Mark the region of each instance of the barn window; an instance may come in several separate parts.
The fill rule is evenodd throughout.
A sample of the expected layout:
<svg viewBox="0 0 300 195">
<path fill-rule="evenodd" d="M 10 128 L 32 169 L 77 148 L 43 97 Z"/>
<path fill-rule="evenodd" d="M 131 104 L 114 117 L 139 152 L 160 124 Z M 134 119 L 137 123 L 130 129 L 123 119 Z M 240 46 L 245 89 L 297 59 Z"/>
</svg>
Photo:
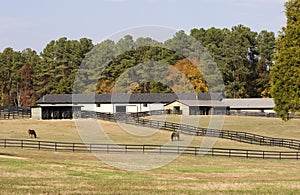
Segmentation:
<svg viewBox="0 0 300 195">
<path fill-rule="evenodd" d="M 149 104 L 145 103 L 144 102 L 143 107 L 148 107 L 148 105 Z"/>
<path fill-rule="evenodd" d="M 95 105 L 97 106 L 95 107 L 101 107 L 101 104 L 99 103 Z"/>
</svg>

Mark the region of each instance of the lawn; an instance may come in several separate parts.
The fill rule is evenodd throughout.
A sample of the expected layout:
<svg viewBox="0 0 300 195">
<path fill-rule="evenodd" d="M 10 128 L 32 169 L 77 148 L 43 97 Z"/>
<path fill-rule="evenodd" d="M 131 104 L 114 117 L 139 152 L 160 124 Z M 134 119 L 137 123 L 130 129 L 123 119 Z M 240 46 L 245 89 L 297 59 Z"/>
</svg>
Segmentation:
<svg viewBox="0 0 300 195">
<path fill-rule="evenodd" d="M 0 194 L 297 194 L 300 190 L 300 161 L 295 161 L 227 158 L 219 157 L 205 157 L 181 156 L 167 165 L 150 171 L 138 171 L 134 172 L 121 170 L 111 167 L 98 160 L 91 153 L 78 153 L 43 151 L 15 149 L 0 149 Z"/>
<path fill-rule="evenodd" d="M 81 153 L 46 151 L 40 151 L 32 149 L 8 149 L 0 148 L 0 194 L 298 194 L 300 190 L 300 161 L 290 160 L 273 160 L 191 156 L 181 156 L 162 167 L 147 171 L 127 171 L 118 169 L 98 160 L 92 153 Z M 26 119 L 28 120 L 0 120 L 0 138 L 34 139 L 28 137 L 26 129 L 36 129 L 38 134 L 38 140 L 77 142 L 81 142 L 81 137 L 73 120 L 41 121 Z M 240 117 L 225 116 L 223 129 L 251 132 L 268 136 L 300 139 L 300 120 L 292 120 L 284 123 L 280 119 L 272 118 Z M 105 121 L 97 121 L 112 140 L 117 143 L 137 143 L 162 144 L 170 140 L 170 131 L 161 131 L 135 126 L 127 126 Z M 277 150 L 289 150 L 282 148 L 252 145 L 235 142 L 228 140 L 218 139 L 214 147 Z M 204 127 L 208 125 L 209 119 L 206 115 L 200 118 L 199 126 Z M 203 137 L 195 137 L 190 145 L 200 146 Z M 166 120 L 176 122 L 178 116 L 168 116 Z"/>
</svg>

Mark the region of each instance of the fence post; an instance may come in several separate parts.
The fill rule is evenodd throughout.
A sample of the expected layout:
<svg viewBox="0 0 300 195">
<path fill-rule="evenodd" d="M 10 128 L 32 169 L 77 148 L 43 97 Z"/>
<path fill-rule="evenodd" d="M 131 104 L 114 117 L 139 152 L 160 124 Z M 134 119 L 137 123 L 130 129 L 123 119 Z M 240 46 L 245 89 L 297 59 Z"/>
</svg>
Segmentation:
<svg viewBox="0 0 300 195">
<path fill-rule="evenodd" d="M 161 145 L 160 147 L 160 155 L 161 153 Z"/>
<path fill-rule="evenodd" d="M 144 144 L 142 148 L 143 153 L 143 155 L 145 150 L 145 146 Z"/>
<path fill-rule="evenodd" d="M 74 153 L 75 149 L 75 143 L 73 143 L 72 146 L 72 150 Z"/>
<path fill-rule="evenodd" d="M 4 139 L 4 148 L 6 148 L 6 139 Z"/>
<path fill-rule="evenodd" d="M 109 153 L 109 144 L 107 144 L 107 153 Z"/>
<path fill-rule="evenodd" d="M 21 147 L 23 150 L 23 140 L 21 140 Z"/>
<path fill-rule="evenodd" d="M 195 157 L 197 154 L 197 148 L 195 146 L 194 150 L 195 148 Z"/>
<path fill-rule="evenodd" d="M 127 153 L 127 145 L 125 145 L 125 153 Z"/>
<path fill-rule="evenodd" d="M 40 141 L 38 141 L 38 148 L 40 151 Z"/>
<path fill-rule="evenodd" d="M 263 160 L 265 157 L 265 151 L 263 151 Z"/>
<path fill-rule="evenodd" d="M 279 158 L 281 161 L 281 152 L 279 152 Z"/>
<path fill-rule="evenodd" d="M 55 142 L 55 151 L 57 151 L 57 142 Z"/>
</svg>

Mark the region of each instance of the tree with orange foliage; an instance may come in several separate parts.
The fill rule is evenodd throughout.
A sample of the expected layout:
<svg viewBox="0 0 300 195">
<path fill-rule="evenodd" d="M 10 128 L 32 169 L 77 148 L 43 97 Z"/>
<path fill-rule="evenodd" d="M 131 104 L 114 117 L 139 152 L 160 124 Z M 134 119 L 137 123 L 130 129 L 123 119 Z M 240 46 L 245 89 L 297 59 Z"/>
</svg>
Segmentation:
<svg viewBox="0 0 300 195">
<path fill-rule="evenodd" d="M 196 64 L 191 62 L 190 60 L 185 58 L 176 62 L 173 66 L 169 66 L 170 76 L 169 74 L 168 81 L 174 82 L 172 83 L 174 90 L 178 93 L 184 93 L 191 92 L 189 93 L 197 92 L 195 93 L 207 92 L 208 90 L 208 86 L 207 86 L 202 74 Z"/>
</svg>

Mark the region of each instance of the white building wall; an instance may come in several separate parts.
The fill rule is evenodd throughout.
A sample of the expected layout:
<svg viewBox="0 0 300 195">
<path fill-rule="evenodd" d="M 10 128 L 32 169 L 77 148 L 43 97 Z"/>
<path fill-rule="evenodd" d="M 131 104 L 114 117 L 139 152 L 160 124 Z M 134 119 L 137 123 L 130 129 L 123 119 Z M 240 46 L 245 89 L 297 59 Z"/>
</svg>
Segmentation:
<svg viewBox="0 0 300 195">
<path fill-rule="evenodd" d="M 81 110 L 88 111 L 96 111 L 96 104 L 75 104 L 76 106 L 79 105 L 77 106 L 82 106 L 81 109 Z"/>
<path fill-rule="evenodd" d="M 154 103 L 152 104 L 148 104 L 148 110 L 147 111 L 153 110 L 151 111 L 156 110 L 164 110 L 164 104 L 162 103 Z"/>
<path fill-rule="evenodd" d="M 145 104 L 141 103 L 132 104 L 126 103 L 116 103 L 118 104 L 105 103 L 99 104 L 93 103 L 89 104 L 42 104 L 42 106 L 54 106 L 52 107 L 59 106 L 81 106 L 81 110 L 86 111 L 93 111 L 107 113 L 114 113 L 116 110 L 116 106 L 126 106 L 126 112 L 143 112 L 153 110 L 163 110 L 164 108 L 164 104 L 160 103 L 151 104 L 147 104 L 147 107 Z"/>
<path fill-rule="evenodd" d="M 182 110 L 182 115 L 189 115 L 189 106 L 188 106 L 177 101 L 174 102 L 165 106 L 164 109 L 169 109 L 174 110 L 174 107 L 178 107 L 176 106 L 180 107 L 181 112 Z"/>
<path fill-rule="evenodd" d="M 32 107 L 31 110 L 31 118 L 34 119 L 42 119 L 42 111 L 41 107 Z"/>
<path fill-rule="evenodd" d="M 253 112 L 257 113 L 261 112 L 270 113 L 277 113 L 272 109 L 256 109 L 258 110 L 252 109 L 241 109 L 236 112 Z M 233 110 L 230 111 L 237 111 L 233 109 Z"/>
<path fill-rule="evenodd" d="M 137 113 L 135 112 L 140 112 L 140 110 L 139 105 L 126 105 L 126 112 Z"/>
<path fill-rule="evenodd" d="M 96 110 L 94 111 L 98 112 L 109 113 L 113 113 L 114 109 L 113 110 L 113 105 L 111 104 L 102 104 L 98 105 L 100 107 L 96 107 Z"/>
</svg>

